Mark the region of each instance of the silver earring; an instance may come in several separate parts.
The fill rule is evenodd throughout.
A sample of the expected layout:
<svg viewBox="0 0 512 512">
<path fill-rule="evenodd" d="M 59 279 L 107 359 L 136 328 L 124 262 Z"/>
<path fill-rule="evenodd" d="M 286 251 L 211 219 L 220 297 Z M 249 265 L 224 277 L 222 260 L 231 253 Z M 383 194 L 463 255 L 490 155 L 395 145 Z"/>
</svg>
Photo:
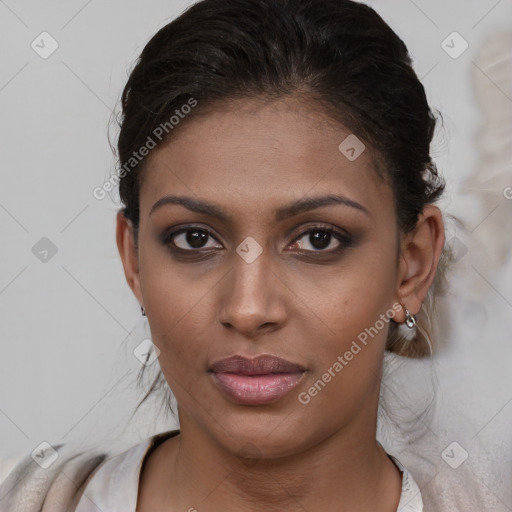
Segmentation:
<svg viewBox="0 0 512 512">
<path fill-rule="evenodd" d="M 415 327 L 416 323 L 416 321 L 415 316 L 410 313 L 406 308 L 405 310 L 405 323 L 407 327 L 411 329 Z"/>
<path fill-rule="evenodd" d="M 146 316 L 145 308 L 142 306 L 141 307 L 141 312 L 143 316 Z"/>
</svg>

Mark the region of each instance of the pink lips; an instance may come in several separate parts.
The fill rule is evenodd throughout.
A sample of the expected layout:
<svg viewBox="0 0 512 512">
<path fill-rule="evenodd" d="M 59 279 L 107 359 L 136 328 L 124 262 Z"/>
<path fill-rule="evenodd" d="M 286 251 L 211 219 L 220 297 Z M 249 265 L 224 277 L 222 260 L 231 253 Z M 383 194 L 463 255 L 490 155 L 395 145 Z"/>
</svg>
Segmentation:
<svg viewBox="0 0 512 512">
<path fill-rule="evenodd" d="M 297 385 L 305 372 L 305 368 L 278 357 L 267 355 L 262 355 L 252 359 L 237 355 L 216 361 L 210 368 L 215 383 L 230 400 L 238 404 L 251 405 L 260 405 L 273 402 L 284 396 Z"/>
</svg>

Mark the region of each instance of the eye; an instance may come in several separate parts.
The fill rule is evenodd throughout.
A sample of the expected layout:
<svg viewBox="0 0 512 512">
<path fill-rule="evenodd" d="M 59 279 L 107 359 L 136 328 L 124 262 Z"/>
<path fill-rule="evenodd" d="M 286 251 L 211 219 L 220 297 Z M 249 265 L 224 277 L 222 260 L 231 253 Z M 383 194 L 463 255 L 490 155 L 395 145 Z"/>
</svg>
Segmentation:
<svg viewBox="0 0 512 512">
<path fill-rule="evenodd" d="M 352 241 L 350 236 L 329 226 L 313 226 L 308 229 L 298 236 L 295 240 L 289 247 L 291 249 L 298 249 L 304 252 L 333 253 L 341 250 L 351 245 Z M 194 226 L 189 226 L 166 233 L 162 237 L 162 243 L 172 249 L 183 252 L 192 253 L 198 253 L 203 252 L 208 249 L 222 249 L 223 247 L 213 236 L 209 230 Z"/>
<path fill-rule="evenodd" d="M 303 250 L 306 252 L 322 252 L 327 253 L 334 252 L 350 245 L 351 239 L 349 236 L 328 226 L 317 226 L 309 229 L 301 234 L 290 247 L 293 249 L 298 249 Z"/>
<path fill-rule="evenodd" d="M 183 251 L 194 252 L 194 249 L 217 249 L 223 247 L 218 243 L 208 245 L 208 241 L 217 241 L 208 230 L 195 227 L 188 227 L 165 234 L 163 238 L 163 243 L 166 245 L 170 245 Z"/>
</svg>

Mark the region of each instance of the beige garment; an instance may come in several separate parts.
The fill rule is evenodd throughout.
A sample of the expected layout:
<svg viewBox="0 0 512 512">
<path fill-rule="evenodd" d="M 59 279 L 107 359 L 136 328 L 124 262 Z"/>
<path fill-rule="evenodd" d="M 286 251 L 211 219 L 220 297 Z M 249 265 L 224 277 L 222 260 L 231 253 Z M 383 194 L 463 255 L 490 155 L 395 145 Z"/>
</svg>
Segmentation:
<svg viewBox="0 0 512 512">
<path fill-rule="evenodd" d="M 108 458 L 106 452 L 95 450 L 89 450 L 85 451 L 69 444 L 53 445 L 53 449 L 57 451 L 58 457 L 49 467 L 45 468 L 36 463 L 30 454 L 23 457 L 7 476 L 0 486 L 0 512 L 69 512 L 74 511 L 84 485 L 93 472 Z"/>
<path fill-rule="evenodd" d="M 170 437 L 179 434 L 178 429 L 153 436 L 119 454 L 112 455 L 102 451 L 83 452 L 64 445 L 55 446 L 59 456 L 55 462 L 46 469 L 41 468 L 29 455 L 18 464 L 0 486 L 0 511 L 8 512 L 135 512 L 140 471 L 144 459 L 151 449 Z M 419 489 L 412 476 L 394 456 L 390 456 L 402 473 L 402 494 L 397 512 L 423 512 L 423 505 Z"/>
</svg>

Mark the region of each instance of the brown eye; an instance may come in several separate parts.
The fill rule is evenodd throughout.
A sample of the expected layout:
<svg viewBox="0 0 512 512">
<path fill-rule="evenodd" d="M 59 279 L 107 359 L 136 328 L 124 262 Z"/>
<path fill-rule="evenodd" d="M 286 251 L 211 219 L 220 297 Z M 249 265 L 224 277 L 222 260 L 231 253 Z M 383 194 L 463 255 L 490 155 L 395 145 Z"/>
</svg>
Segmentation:
<svg viewBox="0 0 512 512">
<path fill-rule="evenodd" d="M 197 228 L 186 228 L 170 233 L 165 236 L 164 243 L 168 245 L 171 245 L 185 251 L 192 251 L 195 249 L 222 248 L 221 244 L 215 243 L 207 245 L 209 241 L 216 241 L 209 231 Z"/>
<path fill-rule="evenodd" d="M 324 249 L 329 246 L 333 236 L 329 233 L 322 231 L 313 231 L 315 232 L 310 232 L 309 237 L 309 243 L 316 249 Z"/>
<path fill-rule="evenodd" d="M 329 227 L 318 227 L 307 230 L 300 235 L 291 246 L 294 249 L 299 249 L 308 252 L 334 252 L 351 244 L 351 240 L 348 236 Z"/>
</svg>

